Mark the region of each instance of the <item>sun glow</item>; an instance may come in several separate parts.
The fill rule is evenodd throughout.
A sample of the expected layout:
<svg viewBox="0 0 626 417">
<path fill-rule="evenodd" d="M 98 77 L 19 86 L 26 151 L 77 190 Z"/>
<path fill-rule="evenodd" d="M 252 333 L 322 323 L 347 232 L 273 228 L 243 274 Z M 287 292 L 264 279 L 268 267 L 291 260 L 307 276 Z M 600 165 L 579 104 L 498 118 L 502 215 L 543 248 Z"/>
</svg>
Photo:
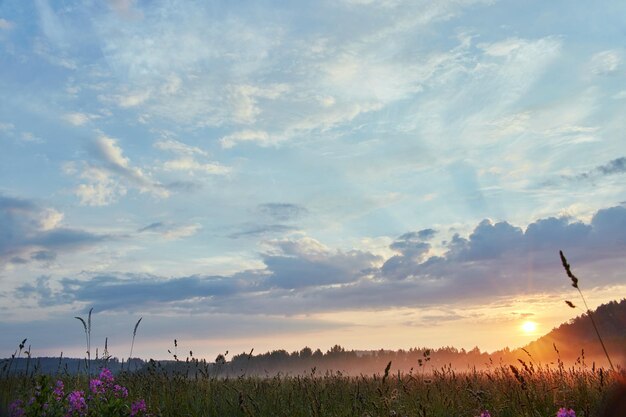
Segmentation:
<svg viewBox="0 0 626 417">
<path fill-rule="evenodd" d="M 527 334 L 531 334 L 535 332 L 537 329 L 537 323 L 530 321 L 525 321 L 521 326 L 522 331 Z"/>
</svg>

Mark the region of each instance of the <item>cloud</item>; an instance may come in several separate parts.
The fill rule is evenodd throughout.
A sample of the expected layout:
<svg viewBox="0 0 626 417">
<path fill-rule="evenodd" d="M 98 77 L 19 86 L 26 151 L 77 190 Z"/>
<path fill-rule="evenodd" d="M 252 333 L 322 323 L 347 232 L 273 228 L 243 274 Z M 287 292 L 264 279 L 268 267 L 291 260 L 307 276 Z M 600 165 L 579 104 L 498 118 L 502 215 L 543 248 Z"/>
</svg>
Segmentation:
<svg viewBox="0 0 626 417">
<path fill-rule="evenodd" d="M 197 147 L 191 146 L 179 141 L 172 139 L 164 139 L 156 142 L 154 145 L 157 149 L 168 151 L 181 155 L 189 156 L 194 155 L 198 155 L 208 157 L 209 153 Z"/>
<path fill-rule="evenodd" d="M 85 166 L 79 174 L 79 178 L 83 179 L 87 183 L 79 184 L 75 190 L 74 190 L 82 205 L 95 206 L 103 206 L 111 204 L 115 202 L 127 193 L 127 188 L 119 181 L 113 178 L 111 174 L 105 170 L 97 167 Z M 73 170 L 66 165 L 66 172 Z"/>
<path fill-rule="evenodd" d="M 225 297 L 240 291 L 243 284 L 240 280 L 227 277 L 211 276 L 195 276 L 166 279 L 148 275 L 127 274 L 122 276 L 110 275 L 95 275 L 86 281 L 77 279 L 65 278 L 59 281 L 62 290 L 56 292 L 52 292 L 49 278 L 39 278 L 36 285 L 24 284 L 15 291 L 21 297 L 36 295 L 42 304 L 51 300 L 55 303 L 69 303 L 76 302 L 87 303 L 99 311 L 119 309 L 126 309 L 130 310 L 138 306 L 144 306 L 194 299 L 201 299 L 206 301 L 214 297 Z"/>
<path fill-rule="evenodd" d="M 43 251 L 37 251 L 32 253 L 31 255 L 31 259 L 39 261 L 53 261 L 56 259 L 57 255 L 55 252 L 42 250 Z"/>
<path fill-rule="evenodd" d="M 0 18 L 0 30 L 10 30 L 14 28 L 15 24 L 12 22 L 3 18 Z"/>
<path fill-rule="evenodd" d="M 618 51 L 612 50 L 606 50 L 608 51 L 603 51 L 596 54 L 591 58 L 590 65 L 591 72 L 596 75 L 608 75 L 617 72 L 621 63 L 621 57 Z"/>
<path fill-rule="evenodd" d="M 132 166 L 129 158 L 125 157 L 121 148 L 118 144 L 117 140 L 101 134 L 91 143 L 91 153 L 94 158 L 91 162 L 82 162 L 82 167 L 78 168 L 75 163 L 69 163 L 64 166 L 65 174 L 75 175 L 86 181 L 74 190 L 83 205 L 101 206 L 113 203 L 126 194 L 129 188 L 134 188 L 143 193 L 149 193 L 156 197 L 165 198 L 169 196 L 169 192 L 166 186 L 154 180 L 140 168 Z"/>
<path fill-rule="evenodd" d="M 39 15 L 40 25 L 47 39 L 52 42 L 55 46 L 64 47 L 67 45 L 67 34 L 62 21 L 49 4 L 47 0 L 36 0 L 35 4 Z"/>
<path fill-rule="evenodd" d="M 285 289 L 291 289 L 332 285 L 354 282 L 373 268 L 376 262 L 380 261 L 379 257 L 367 252 L 357 250 L 343 251 L 332 251 L 313 238 L 303 237 L 304 238 L 274 240 L 266 243 L 271 247 L 263 256 L 263 261 L 267 267 L 265 272 L 269 274 L 263 281 L 264 285 Z"/>
<path fill-rule="evenodd" d="M 197 156 L 206 158 L 210 155 L 205 151 L 199 148 L 188 145 L 176 140 L 171 139 L 167 139 L 156 142 L 154 146 L 160 150 L 169 151 L 180 156 L 164 162 L 162 166 L 164 171 L 182 171 L 192 175 L 197 172 L 212 175 L 225 175 L 231 172 L 231 168 L 225 166 L 215 162 L 200 162 L 194 158 Z"/>
<path fill-rule="evenodd" d="M 246 225 L 242 227 L 242 230 L 232 233 L 228 235 L 229 238 L 234 239 L 257 237 L 266 236 L 276 234 L 280 234 L 290 232 L 297 230 L 297 228 L 290 226 L 279 224 L 256 224 L 254 225 Z"/>
<path fill-rule="evenodd" d="M 89 114 L 77 112 L 73 112 L 71 113 L 67 113 L 63 115 L 63 120 L 75 126 L 81 126 L 87 123 L 92 120 L 99 118 L 100 116 Z"/>
<path fill-rule="evenodd" d="M 285 93 L 289 91 L 289 86 L 284 84 L 270 85 L 266 87 L 262 87 L 244 84 L 231 86 L 229 93 L 229 98 L 233 111 L 233 118 L 234 122 L 242 124 L 248 124 L 256 122 L 257 116 L 262 112 L 258 105 L 258 99 L 263 98 L 275 100 Z"/>
<path fill-rule="evenodd" d="M 176 240 L 195 235 L 198 231 L 202 229 L 202 225 L 198 223 L 183 225 L 169 224 L 162 222 L 154 222 L 138 230 L 139 233 L 150 232 L 159 234 L 164 238 L 168 240 Z"/>
<path fill-rule="evenodd" d="M 606 175 L 619 174 L 626 173 L 626 157 L 621 157 L 616 159 L 615 159 L 604 165 L 596 167 L 596 171 L 600 172 L 602 175 Z"/>
<path fill-rule="evenodd" d="M 599 165 L 588 171 L 573 175 L 561 175 L 562 180 L 571 182 L 594 181 L 602 177 L 622 174 L 626 173 L 626 157 L 620 157 L 609 161 L 605 164 Z M 544 184 L 551 185 L 556 184 L 553 180 Z"/>
<path fill-rule="evenodd" d="M 166 171 L 182 171 L 190 173 L 199 172 L 214 175 L 225 175 L 231 172 L 231 168 L 222 165 L 217 163 L 203 163 L 199 162 L 192 157 L 182 157 L 176 159 L 170 160 L 163 163 L 163 169 Z"/>
<path fill-rule="evenodd" d="M 309 236 L 267 241 L 262 258 L 265 268 L 238 272 L 230 276 L 199 275 L 169 278 L 138 274 L 91 275 L 83 278 L 63 278 L 55 285 L 48 279 L 44 285 L 37 283 L 26 284 L 17 292 L 23 296 L 39 298 L 41 304 L 53 299 L 56 304 L 78 303 L 95 306 L 99 309 L 128 310 L 155 309 L 161 311 L 168 306 L 182 311 L 213 312 L 252 314 L 256 313 L 290 315 L 316 312 L 450 304 L 474 302 L 490 302 L 497 298 L 562 291 L 569 285 L 558 259 L 558 250 L 564 250 L 575 270 L 589 287 L 622 284 L 623 254 L 626 249 L 626 207 L 618 206 L 597 211 L 589 223 L 563 217 L 539 219 L 523 228 L 504 222 L 481 221 L 467 237 L 455 235 L 445 245 L 445 251 L 441 256 L 429 253 L 429 244 L 420 240 L 418 232 L 408 232 L 397 239 L 390 245 L 397 254 L 385 260 L 364 250 L 332 250 Z M 163 224 L 158 222 L 144 227 L 146 231 L 162 229 Z"/>
<path fill-rule="evenodd" d="M 304 207 L 300 205 L 287 203 L 265 203 L 257 206 L 257 212 L 274 220 L 279 221 L 288 221 L 297 219 L 307 214 L 308 210 Z"/>
<path fill-rule="evenodd" d="M 170 182 L 164 185 L 169 190 L 177 192 L 187 192 L 189 193 L 197 191 L 202 188 L 202 184 L 198 182 L 190 181 L 185 181 L 180 180 L 176 181 Z"/>
<path fill-rule="evenodd" d="M 15 129 L 15 125 L 11 123 L 0 122 L 0 131 L 9 132 L 13 131 Z"/>
<path fill-rule="evenodd" d="M 145 14 L 142 20 L 120 28 L 118 19 L 113 17 L 99 20 L 95 28 L 102 41 L 102 53 L 115 75 L 125 81 L 100 96 L 102 100 L 141 109 L 142 117 L 165 119 L 193 128 L 220 127 L 223 133 L 220 142 L 225 149 L 246 143 L 266 147 L 330 130 L 346 128 L 348 123 L 361 115 L 378 111 L 396 102 L 418 95 L 430 84 L 438 84 L 453 71 L 469 70 L 476 64 L 454 48 L 442 52 L 416 47 L 414 40 L 421 37 L 426 26 L 444 22 L 478 1 L 447 1 L 429 5 L 398 2 L 378 9 L 378 3 L 362 5 L 356 8 L 333 4 L 323 6 L 331 23 L 323 33 L 316 31 L 294 34 L 292 25 L 281 16 L 258 8 L 252 13 L 239 10 L 235 17 L 220 10 L 175 1 L 160 3 L 144 10 Z M 344 19 L 350 21 L 357 19 L 361 24 L 342 31 Z M 528 49 L 527 43 L 520 50 Z"/>
<path fill-rule="evenodd" d="M 220 142 L 223 148 L 231 148 L 240 143 L 241 142 L 253 142 L 260 146 L 270 146 L 280 142 L 280 139 L 270 136 L 266 131 L 252 130 L 243 130 L 221 137 Z"/>
<path fill-rule="evenodd" d="M 51 208 L 43 208 L 29 200 L 22 199 L 0 195 L 0 229 L 4 231 L 0 236 L 0 260 L 20 260 L 20 263 L 26 263 L 28 259 L 39 261 L 49 261 L 54 260 L 58 252 L 69 252 L 87 248 L 110 238 L 110 236 L 96 234 L 83 230 L 66 227 L 62 225 L 63 214 Z"/>
</svg>

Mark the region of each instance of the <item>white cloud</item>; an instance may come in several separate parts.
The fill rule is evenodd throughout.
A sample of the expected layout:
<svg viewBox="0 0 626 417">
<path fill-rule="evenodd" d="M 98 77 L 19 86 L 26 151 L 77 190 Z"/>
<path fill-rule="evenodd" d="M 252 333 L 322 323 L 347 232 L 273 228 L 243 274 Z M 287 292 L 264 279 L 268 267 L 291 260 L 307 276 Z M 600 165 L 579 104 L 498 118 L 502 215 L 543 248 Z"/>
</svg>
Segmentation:
<svg viewBox="0 0 626 417">
<path fill-rule="evenodd" d="M 233 120 L 237 123 L 247 124 L 255 122 L 257 117 L 262 112 L 258 104 L 258 99 L 262 98 L 274 100 L 278 98 L 285 93 L 289 91 L 289 87 L 285 84 L 277 84 L 265 87 L 261 87 L 250 85 L 237 85 L 229 87 L 229 93 L 233 114 Z"/>
<path fill-rule="evenodd" d="M 0 18 L 0 30 L 9 30 L 13 29 L 15 25 L 14 23 L 3 18 Z"/>
<path fill-rule="evenodd" d="M 122 150 L 117 143 L 117 140 L 101 134 L 94 143 L 96 154 L 104 164 L 105 168 L 127 180 L 134 186 L 138 187 L 141 192 L 149 192 L 155 196 L 164 197 L 168 197 L 170 193 L 159 183 L 154 181 L 139 168 L 131 166 L 129 159 L 124 156 Z"/>
<path fill-rule="evenodd" d="M 61 223 L 63 219 L 64 214 L 52 208 L 48 208 L 41 211 L 39 221 L 39 226 L 42 231 L 48 231 L 58 227 Z"/>
<path fill-rule="evenodd" d="M 0 132 L 4 131 L 5 132 L 10 132 L 14 130 L 15 129 L 15 125 L 11 123 L 8 123 L 0 122 Z"/>
<path fill-rule="evenodd" d="M 125 95 L 121 95 L 115 96 L 118 105 L 123 108 L 135 107 L 140 105 L 150 98 L 151 92 L 147 90 L 145 91 L 141 91 L 130 93 Z"/>
<path fill-rule="evenodd" d="M 604 75 L 613 73 L 617 71 L 621 63 L 621 57 L 618 51 L 612 50 L 608 50 L 597 53 L 591 58 L 590 65 L 591 72 L 596 75 Z"/>
<path fill-rule="evenodd" d="M 208 157 L 209 153 L 197 147 L 191 146 L 179 141 L 171 139 L 164 139 L 156 142 L 154 146 L 158 149 L 166 151 L 170 151 L 180 155 L 193 155 L 195 154 Z"/>
<path fill-rule="evenodd" d="M 197 172 L 201 172 L 206 174 L 221 175 L 228 174 L 232 169 L 215 162 L 200 162 L 194 158 L 197 156 L 207 158 L 209 153 L 197 147 L 191 146 L 179 141 L 171 139 L 164 139 L 155 143 L 154 146 L 161 150 L 173 152 L 180 157 L 171 160 L 165 161 L 161 167 L 166 171 L 185 171 L 191 174 Z"/>
<path fill-rule="evenodd" d="M 492 56 L 509 56 L 517 50 L 527 45 L 528 43 L 527 41 L 517 38 L 511 38 L 489 44 L 487 43 L 481 43 L 476 46 L 484 50 L 485 54 Z"/>
<path fill-rule="evenodd" d="M 167 161 L 163 164 L 163 168 L 168 171 L 186 171 L 192 173 L 198 171 L 208 174 L 223 175 L 230 172 L 230 168 L 224 166 L 216 163 L 201 163 L 197 161 L 192 157 L 182 157 L 176 159 Z"/>
<path fill-rule="evenodd" d="M 77 112 L 65 113 L 62 118 L 67 122 L 75 126 L 81 126 L 94 119 L 100 118 L 96 115 Z"/>
<path fill-rule="evenodd" d="M 75 193 L 80 200 L 80 204 L 91 206 L 103 206 L 112 204 L 127 193 L 127 188 L 111 177 L 109 173 L 102 169 L 91 167 L 87 167 L 80 173 L 80 178 L 86 181 L 86 183 L 81 184 L 75 189 Z"/>
<path fill-rule="evenodd" d="M 95 160 L 83 163 L 80 171 L 74 163 L 66 164 L 63 168 L 65 173 L 69 175 L 76 175 L 87 182 L 76 187 L 75 193 L 83 205 L 101 206 L 111 204 L 126 194 L 129 188 L 134 188 L 143 193 L 149 193 L 156 197 L 165 198 L 169 196 L 169 192 L 164 185 L 154 180 L 140 168 L 131 165 L 130 159 L 125 156 L 116 139 L 100 134 L 92 144 Z"/>
<path fill-rule="evenodd" d="M 20 140 L 27 142 L 32 142 L 41 143 L 42 139 L 36 136 L 36 135 L 31 132 L 22 132 L 20 136 Z"/>
<path fill-rule="evenodd" d="M 225 136 L 220 139 L 220 142 L 223 148 L 231 148 L 240 142 L 251 142 L 256 143 L 261 146 L 268 146 L 273 145 L 280 141 L 278 138 L 272 137 L 265 131 L 253 130 L 243 130 Z"/>
</svg>

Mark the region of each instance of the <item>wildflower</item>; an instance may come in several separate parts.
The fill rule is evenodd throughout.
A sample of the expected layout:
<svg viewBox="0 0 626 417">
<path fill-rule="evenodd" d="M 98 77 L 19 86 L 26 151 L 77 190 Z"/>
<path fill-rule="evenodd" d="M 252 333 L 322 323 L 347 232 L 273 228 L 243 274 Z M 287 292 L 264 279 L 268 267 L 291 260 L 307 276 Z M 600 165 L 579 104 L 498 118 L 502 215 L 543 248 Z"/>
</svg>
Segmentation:
<svg viewBox="0 0 626 417">
<path fill-rule="evenodd" d="M 128 396 L 128 392 L 127 388 L 124 387 L 117 384 L 115 384 L 113 388 L 114 394 L 117 398 L 125 398 Z"/>
<path fill-rule="evenodd" d="M 25 411 L 23 407 L 23 403 L 21 400 L 17 400 L 15 401 L 9 405 L 9 416 L 12 417 L 24 417 L 25 415 Z"/>
<path fill-rule="evenodd" d="M 141 399 L 131 404 L 131 408 L 130 417 L 134 417 L 138 415 L 141 412 L 145 413 L 147 411 L 145 401 Z"/>
<path fill-rule="evenodd" d="M 567 409 L 563 407 L 559 409 L 556 416 L 559 417 L 576 417 L 575 411 L 572 409 Z"/>
<path fill-rule="evenodd" d="M 86 415 L 87 409 L 87 405 L 86 401 L 84 397 L 84 391 L 74 391 L 68 395 L 68 399 L 70 407 L 70 413 L 77 412 L 82 416 Z"/>
<path fill-rule="evenodd" d="M 53 391 L 53 395 L 54 395 L 56 400 L 59 401 L 63 400 L 64 394 L 64 384 L 62 380 L 57 380 Z"/>
<path fill-rule="evenodd" d="M 491 417 L 491 416 L 488 410 L 484 410 L 486 411 L 481 412 L 480 417 Z"/>
<path fill-rule="evenodd" d="M 113 383 L 114 379 L 114 378 L 110 370 L 106 368 L 103 368 L 99 376 L 100 380 L 106 385 L 109 385 Z"/>
<path fill-rule="evenodd" d="M 89 385 L 90 387 L 90 391 L 96 395 L 104 393 L 106 389 L 102 380 L 96 378 L 91 380 Z"/>
</svg>

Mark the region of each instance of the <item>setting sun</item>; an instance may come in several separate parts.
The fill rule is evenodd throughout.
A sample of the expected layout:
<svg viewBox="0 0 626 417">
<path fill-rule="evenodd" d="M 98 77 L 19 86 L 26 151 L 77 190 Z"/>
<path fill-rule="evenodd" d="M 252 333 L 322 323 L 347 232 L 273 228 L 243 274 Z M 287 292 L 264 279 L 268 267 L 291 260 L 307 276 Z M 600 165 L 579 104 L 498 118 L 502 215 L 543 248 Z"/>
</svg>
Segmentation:
<svg viewBox="0 0 626 417">
<path fill-rule="evenodd" d="M 534 333 L 537 329 L 537 323 L 530 321 L 526 321 L 521 325 L 521 329 L 522 329 L 524 333 L 529 334 Z"/>
</svg>

